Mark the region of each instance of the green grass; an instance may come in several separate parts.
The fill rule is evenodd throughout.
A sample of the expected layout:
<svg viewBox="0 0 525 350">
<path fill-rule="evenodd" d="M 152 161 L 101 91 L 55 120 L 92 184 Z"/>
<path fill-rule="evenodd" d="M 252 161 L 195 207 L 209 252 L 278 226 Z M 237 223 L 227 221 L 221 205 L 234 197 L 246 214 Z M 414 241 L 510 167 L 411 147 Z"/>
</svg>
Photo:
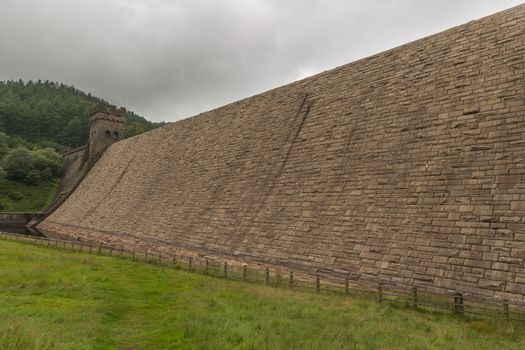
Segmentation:
<svg viewBox="0 0 525 350">
<path fill-rule="evenodd" d="M 0 349 L 118 349 L 135 346 L 139 349 L 478 349 L 525 349 L 525 325 L 513 322 L 466 319 L 449 315 L 378 304 L 371 300 L 302 292 L 226 280 L 133 261 L 66 251 L 23 243 L 0 240 Z"/>
<path fill-rule="evenodd" d="M 0 189 L 0 212 L 37 212 L 49 205 L 55 194 L 58 188 L 60 180 L 56 178 L 55 180 L 42 183 L 36 186 L 29 185 L 19 182 L 6 180 Z"/>
</svg>

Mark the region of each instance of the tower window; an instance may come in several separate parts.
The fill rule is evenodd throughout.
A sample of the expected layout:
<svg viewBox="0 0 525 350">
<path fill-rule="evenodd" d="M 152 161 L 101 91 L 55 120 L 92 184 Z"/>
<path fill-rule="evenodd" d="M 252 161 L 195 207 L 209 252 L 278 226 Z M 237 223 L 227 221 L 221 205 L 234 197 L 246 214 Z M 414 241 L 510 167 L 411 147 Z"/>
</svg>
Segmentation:
<svg viewBox="0 0 525 350">
<path fill-rule="evenodd" d="M 105 133 L 105 137 L 107 138 L 111 138 L 111 133 L 108 129 Z"/>
<path fill-rule="evenodd" d="M 114 131 L 112 135 L 112 137 L 114 140 L 118 139 L 119 133 L 116 131 Z"/>
</svg>

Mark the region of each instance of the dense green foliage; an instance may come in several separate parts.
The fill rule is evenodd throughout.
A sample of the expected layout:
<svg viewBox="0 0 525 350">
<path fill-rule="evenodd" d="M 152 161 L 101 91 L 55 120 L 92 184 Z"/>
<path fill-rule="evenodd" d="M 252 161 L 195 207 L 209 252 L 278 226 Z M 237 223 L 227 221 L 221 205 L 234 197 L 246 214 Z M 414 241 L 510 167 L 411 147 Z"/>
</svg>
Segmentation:
<svg viewBox="0 0 525 350">
<path fill-rule="evenodd" d="M 88 121 L 91 110 L 96 104 L 107 104 L 107 102 L 88 93 L 87 94 L 71 86 L 47 81 L 25 82 L 21 81 L 14 81 L 0 82 L 0 129 L 12 138 L 19 137 L 34 144 L 45 146 L 58 146 L 77 147 L 87 143 L 89 134 Z M 162 124 L 150 122 L 132 112 L 128 112 L 128 126 L 126 132 L 128 137 L 153 129 Z"/>
<path fill-rule="evenodd" d="M 125 260 L 0 240 L 0 348 L 8 350 L 87 349 L 314 349 L 524 349 L 525 345 L 525 325 L 512 322 L 455 317 L 451 315 L 388 305 L 379 305 L 376 301 L 359 297 L 348 298 L 326 294 L 308 293 L 228 280 Z"/>
<path fill-rule="evenodd" d="M 15 145 L 12 149 L 9 143 L 9 137 L 0 131 L 0 183 L 6 179 L 22 182 L 32 185 L 37 185 L 42 181 L 47 182 L 59 176 L 62 162 L 62 157 L 51 147 L 42 148 L 32 145 L 21 144 Z"/>
<path fill-rule="evenodd" d="M 109 104 L 105 101 L 85 93 L 71 86 L 47 81 L 27 82 L 16 81 L 0 82 L 0 211 L 27 211 L 40 210 L 51 194 L 48 192 L 56 189 L 59 180 L 62 158 L 57 151 L 76 147 L 87 144 L 89 132 L 88 121 L 94 105 Z M 128 112 L 128 123 L 125 136 L 133 136 L 152 129 L 162 124 L 150 122 L 132 112 Z"/>
<path fill-rule="evenodd" d="M 39 211 L 43 209 L 53 196 L 58 186 L 60 172 L 62 164 L 62 158 L 52 147 L 40 148 L 23 141 L 21 144 L 13 143 L 4 133 L 0 132 L 0 211 Z"/>
</svg>

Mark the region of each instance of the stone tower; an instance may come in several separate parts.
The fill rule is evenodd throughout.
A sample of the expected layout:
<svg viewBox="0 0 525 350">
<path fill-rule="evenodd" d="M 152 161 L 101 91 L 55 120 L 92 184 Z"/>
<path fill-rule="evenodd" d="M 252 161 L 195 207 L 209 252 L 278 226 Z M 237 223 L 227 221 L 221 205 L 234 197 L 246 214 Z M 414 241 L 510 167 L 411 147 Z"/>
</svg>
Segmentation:
<svg viewBox="0 0 525 350">
<path fill-rule="evenodd" d="M 99 157 L 110 145 L 124 138 L 127 118 L 125 108 L 117 108 L 113 106 L 101 105 L 95 107 L 90 118 L 90 133 L 88 154 L 91 159 Z"/>
</svg>

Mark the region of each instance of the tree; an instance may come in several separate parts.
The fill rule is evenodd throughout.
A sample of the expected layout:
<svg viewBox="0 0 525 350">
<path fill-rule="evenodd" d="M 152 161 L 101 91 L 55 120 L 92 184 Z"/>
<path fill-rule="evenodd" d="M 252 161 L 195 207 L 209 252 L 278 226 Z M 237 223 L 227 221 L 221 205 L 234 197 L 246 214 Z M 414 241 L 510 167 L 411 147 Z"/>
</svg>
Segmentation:
<svg viewBox="0 0 525 350">
<path fill-rule="evenodd" d="M 30 152 L 32 159 L 32 166 L 39 174 L 39 180 L 49 180 L 54 176 L 58 176 L 60 173 L 62 158 L 57 152 L 50 148 L 43 149 L 36 149 Z M 31 177 L 37 178 L 34 173 Z"/>
<path fill-rule="evenodd" d="M 7 173 L 7 177 L 14 180 L 23 180 L 32 169 L 33 165 L 32 157 L 30 151 L 24 147 L 19 147 L 9 152 L 4 161 L 4 169 Z"/>
<path fill-rule="evenodd" d="M 31 169 L 24 178 L 23 181 L 24 183 L 35 186 L 36 185 L 42 180 L 44 180 L 41 175 L 41 173 L 40 171 L 36 169 Z"/>
</svg>

